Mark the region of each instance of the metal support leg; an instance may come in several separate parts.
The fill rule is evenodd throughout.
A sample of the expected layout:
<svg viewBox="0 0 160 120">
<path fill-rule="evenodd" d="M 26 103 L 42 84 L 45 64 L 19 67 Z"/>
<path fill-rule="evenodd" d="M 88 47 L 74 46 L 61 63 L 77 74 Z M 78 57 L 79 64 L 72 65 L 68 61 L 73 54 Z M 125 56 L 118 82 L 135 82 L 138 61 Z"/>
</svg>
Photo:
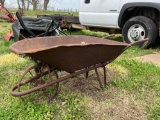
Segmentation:
<svg viewBox="0 0 160 120">
<path fill-rule="evenodd" d="M 95 70 L 97 77 L 97 79 L 101 88 L 103 87 L 101 80 L 99 76 L 99 74 L 97 70 L 97 67 Z"/>
<path fill-rule="evenodd" d="M 89 71 L 87 71 L 86 74 L 86 79 L 88 79 L 89 75 Z"/>
<path fill-rule="evenodd" d="M 104 74 L 104 86 L 108 85 L 107 84 L 107 80 L 106 73 L 106 68 L 107 67 L 103 66 Z"/>
<path fill-rule="evenodd" d="M 89 75 L 89 71 L 87 71 L 86 74 L 86 79 L 88 79 Z M 88 68 L 87 66 L 86 70 Z"/>
</svg>

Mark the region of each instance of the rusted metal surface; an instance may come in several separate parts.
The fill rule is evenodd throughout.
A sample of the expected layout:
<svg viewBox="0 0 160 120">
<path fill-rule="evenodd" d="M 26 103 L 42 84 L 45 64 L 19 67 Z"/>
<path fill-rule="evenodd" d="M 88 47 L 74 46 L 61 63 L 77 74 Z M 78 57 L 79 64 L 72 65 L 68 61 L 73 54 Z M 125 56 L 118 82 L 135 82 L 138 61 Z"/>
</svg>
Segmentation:
<svg viewBox="0 0 160 120">
<path fill-rule="evenodd" d="M 64 29 L 68 29 L 72 28 L 77 29 L 86 29 L 86 27 L 81 25 L 80 24 L 79 17 L 78 16 L 68 15 L 60 15 L 56 14 L 54 15 L 37 15 L 37 17 L 51 17 L 56 20 L 61 22 L 61 28 Z"/>
<path fill-rule="evenodd" d="M 83 69 L 79 71 L 77 71 L 73 73 L 60 78 L 58 78 L 55 80 L 47 82 L 44 84 L 40 85 L 36 87 L 34 87 L 24 91 L 21 91 L 20 87 L 24 86 L 28 83 L 32 83 L 39 79 L 40 78 L 47 74 L 47 71 L 40 73 L 42 74 L 36 74 L 38 75 L 34 76 L 33 77 L 26 80 L 22 81 L 25 76 L 30 70 L 35 68 L 35 66 L 28 68 L 19 80 L 18 84 L 17 84 L 11 88 L 10 93 L 12 95 L 16 97 L 18 97 L 26 95 L 36 91 L 44 90 L 43 89 L 48 87 L 51 86 L 56 85 L 56 87 L 55 92 L 54 90 L 52 97 L 51 95 L 50 99 L 54 98 L 58 91 L 59 83 L 66 80 L 70 78 L 76 77 L 76 76 L 87 72 L 98 68 L 101 67 L 105 66 L 108 63 L 104 63 L 102 64 L 98 64 L 94 66 L 89 67 L 85 69 Z M 99 79 L 98 83 L 102 85 L 102 83 Z M 19 91 L 16 91 L 17 90 Z"/>
<path fill-rule="evenodd" d="M 36 38 L 20 41 L 14 44 L 10 47 L 10 50 L 18 54 L 26 54 L 37 60 L 41 60 L 42 62 L 47 63 L 59 69 L 72 73 L 75 71 L 100 63 L 102 63 L 106 61 L 110 61 L 114 59 L 123 52 L 124 49 L 129 46 L 129 44 L 107 40 L 99 38 L 86 36 L 53 36 L 55 37 L 50 37 Z M 43 54 L 44 55 L 46 56 L 44 58 Z"/>
<path fill-rule="evenodd" d="M 80 24 L 79 17 L 78 16 L 68 15 L 64 15 L 56 14 L 54 15 L 37 15 L 37 17 L 51 17 L 56 20 L 65 21 L 67 23 L 69 23 Z"/>
<path fill-rule="evenodd" d="M 69 23 L 80 24 L 79 17 L 77 16 L 64 16 L 63 20 L 64 18 L 65 22 L 66 20 L 68 24 Z"/>
<path fill-rule="evenodd" d="M 0 20 L 3 21 L 10 22 L 14 22 L 12 21 L 11 20 L 11 19 L 5 15 L 0 14 Z M 16 17 L 15 20 L 17 20 Z"/>
<path fill-rule="evenodd" d="M 5 35 L 4 38 L 6 41 L 9 41 L 13 35 L 13 33 L 10 29 L 10 32 Z"/>
<path fill-rule="evenodd" d="M 9 18 L 5 15 L 0 15 L 0 19 L 3 20 L 11 22 L 10 19 L 11 18 Z"/>
<path fill-rule="evenodd" d="M 72 29 L 82 30 L 86 30 L 87 28 L 85 26 L 78 24 L 70 24 L 69 28 Z"/>
<path fill-rule="evenodd" d="M 99 32 L 97 31 L 106 32 L 110 34 L 121 34 L 122 32 L 122 30 L 120 29 L 114 29 L 101 27 L 93 27 L 89 26 L 86 28 L 92 31 Z"/>
<path fill-rule="evenodd" d="M 12 14 L 0 3 L 0 11 L 2 11 L 7 17 L 8 15 L 8 17 L 11 21 L 15 23 L 16 21 Z M 3 18 L 3 17 L 2 16 L 2 18 Z"/>
<path fill-rule="evenodd" d="M 111 62 L 118 57 L 121 53 L 132 45 L 137 44 L 142 42 L 146 42 L 146 40 L 130 44 L 125 44 L 127 43 L 113 41 L 100 38 L 85 36 L 54 36 L 50 37 L 43 37 L 28 39 L 21 41 L 19 41 L 11 45 L 9 49 L 13 52 L 17 54 L 24 54 L 29 56 L 35 60 L 39 60 L 43 62 L 45 66 L 46 65 L 49 65 L 53 67 L 47 67 L 47 71 L 42 71 L 41 73 L 37 73 L 34 77 L 31 73 L 32 77 L 26 80 L 22 81 L 28 72 L 29 72 L 29 74 L 31 69 L 35 69 L 36 66 L 30 68 L 23 74 L 18 83 L 18 84 L 11 88 L 11 89 L 10 93 L 14 96 L 21 96 L 29 94 L 33 92 L 41 90 L 45 90 L 46 88 L 54 85 L 55 86 L 55 90 L 51 96 L 50 99 L 54 98 L 58 91 L 59 83 L 68 79 L 84 73 L 86 73 L 86 78 L 88 77 L 89 71 L 94 70 L 95 70 L 100 87 L 107 86 L 106 70 L 105 66 Z M 49 78 L 49 81 L 39 85 L 31 88 L 27 90 L 21 91 L 20 88 L 28 83 L 38 81 L 46 74 L 48 74 Z M 69 73 L 69 74 L 63 77 L 59 77 L 55 70 L 51 68 L 57 68 L 61 70 L 63 70 Z M 103 67 L 104 73 L 104 81 L 102 84 L 97 68 L 102 67 Z M 54 81 L 51 75 L 51 71 L 55 73 L 56 78 Z"/>
<path fill-rule="evenodd" d="M 14 17 L 3 5 L 3 4 L 0 3 L 0 12 L 3 12 L 4 15 L 0 15 L 0 19 L 8 21 L 12 21 L 12 22 L 16 23 L 16 19 Z M 10 33 L 7 33 L 4 38 L 8 41 L 10 40 L 13 35 L 13 31 L 12 33 L 10 29 Z"/>
</svg>

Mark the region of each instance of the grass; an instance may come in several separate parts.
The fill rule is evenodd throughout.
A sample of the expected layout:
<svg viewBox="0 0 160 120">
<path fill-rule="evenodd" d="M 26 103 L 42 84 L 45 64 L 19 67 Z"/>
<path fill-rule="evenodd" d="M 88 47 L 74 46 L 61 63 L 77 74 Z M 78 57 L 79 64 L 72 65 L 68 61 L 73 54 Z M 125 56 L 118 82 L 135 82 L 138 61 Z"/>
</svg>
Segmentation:
<svg viewBox="0 0 160 120">
<path fill-rule="evenodd" d="M 0 23 L 0 29 L 1 27 L 0 36 L 1 40 L 2 38 L 5 34 L 6 34 L 10 32 L 11 27 L 11 23 L 1 22 Z"/>
<path fill-rule="evenodd" d="M 147 54 L 160 51 L 159 47 L 152 49 L 142 49 L 135 46 L 132 47 L 127 50 L 119 57 L 107 67 L 107 77 L 111 84 L 102 90 L 96 81 L 96 77 L 93 70 L 90 72 L 91 76 L 87 79 L 85 79 L 84 75 L 80 75 L 67 81 L 60 84 L 60 90 L 58 94 L 54 100 L 50 103 L 46 102 L 48 98 L 41 92 L 34 93 L 30 95 L 24 97 L 25 102 L 18 98 L 14 97 L 9 94 L 9 91 L 12 86 L 16 84 L 19 78 L 24 71 L 25 68 L 34 64 L 29 58 L 24 58 L 20 56 L 14 54 L 9 51 L 8 47 L 15 42 L 11 41 L 6 43 L 1 37 L 0 42 L 0 106 L 0 120 L 5 120 L 16 119 L 20 120 L 27 119 L 32 120 L 37 119 L 41 120 L 42 119 L 69 120 L 67 119 L 80 120 L 78 119 L 85 120 L 90 119 L 99 120 L 103 119 L 116 120 L 128 120 L 132 119 L 143 120 L 149 119 L 160 120 L 160 73 L 160 67 L 150 63 L 145 63 L 138 60 L 135 58 Z M 93 32 L 84 30 L 84 31 L 73 32 L 72 35 L 77 34 L 94 36 L 98 37 L 102 37 L 108 35 L 107 33 L 97 32 Z M 0 27 L 5 30 L 0 32 L 0 36 L 4 36 L 7 31 L 10 24 L 4 23 L 0 23 Z M 111 38 L 115 40 L 122 41 L 121 36 L 117 35 L 116 37 Z M 103 77 L 101 68 L 99 69 L 101 78 Z M 67 74 L 63 72 L 58 73 L 61 75 Z M 36 96 L 39 96 L 39 99 L 37 100 Z"/>
</svg>

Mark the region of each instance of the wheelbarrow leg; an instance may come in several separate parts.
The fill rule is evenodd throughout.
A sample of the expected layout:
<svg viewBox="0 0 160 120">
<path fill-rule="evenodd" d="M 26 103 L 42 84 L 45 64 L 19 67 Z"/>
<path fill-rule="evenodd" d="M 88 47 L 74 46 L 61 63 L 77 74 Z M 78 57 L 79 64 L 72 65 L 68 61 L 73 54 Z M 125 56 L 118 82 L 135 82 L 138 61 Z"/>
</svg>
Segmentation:
<svg viewBox="0 0 160 120">
<path fill-rule="evenodd" d="M 97 79 L 101 88 L 103 87 L 101 80 L 99 76 L 99 74 L 97 70 L 97 67 L 95 70 L 97 77 Z"/>
<path fill-rule="evenodd" d="M 104 86 L 106 86 L 108 82 L 107 80 L 106 73 L 106 68 L 107 67 L 103 66 L 104 74 Z"/>
<path fill-rule="evenodd" d="M 86 74 L 86 79 L 88 79 L 89 75 L 89 71 L 87 71 Z M 86 70 L 88 68 L 87 66 Z"/>
</svg>

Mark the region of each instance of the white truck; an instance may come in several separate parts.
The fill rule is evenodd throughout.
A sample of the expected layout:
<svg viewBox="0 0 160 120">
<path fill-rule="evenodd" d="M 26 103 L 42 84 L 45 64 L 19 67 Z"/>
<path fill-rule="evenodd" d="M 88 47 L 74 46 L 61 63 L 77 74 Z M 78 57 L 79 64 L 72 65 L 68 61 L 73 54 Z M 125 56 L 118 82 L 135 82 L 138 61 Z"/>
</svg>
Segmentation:
<svg viewBox="0 0 160 120">
<path fill-rule="evenodd" d="M 141 40 L 145 38 L 149 38 L 149 41 L 140 46 L 146 48 L 150 47 L 151 46 L 155 43 L 156 39 L 156 38 L 160 36 L 160 29 L 159 31 L 160 25 L 160 0 L 80 0 L 80 6 L 79 19 L 81 24 L 87 26 L 95 28 L 103 28 L 118 30 L 122 30 L 122 34 L 124 42 L 129 43 L 131 43 L 135 41 Z"/>
</svg>

